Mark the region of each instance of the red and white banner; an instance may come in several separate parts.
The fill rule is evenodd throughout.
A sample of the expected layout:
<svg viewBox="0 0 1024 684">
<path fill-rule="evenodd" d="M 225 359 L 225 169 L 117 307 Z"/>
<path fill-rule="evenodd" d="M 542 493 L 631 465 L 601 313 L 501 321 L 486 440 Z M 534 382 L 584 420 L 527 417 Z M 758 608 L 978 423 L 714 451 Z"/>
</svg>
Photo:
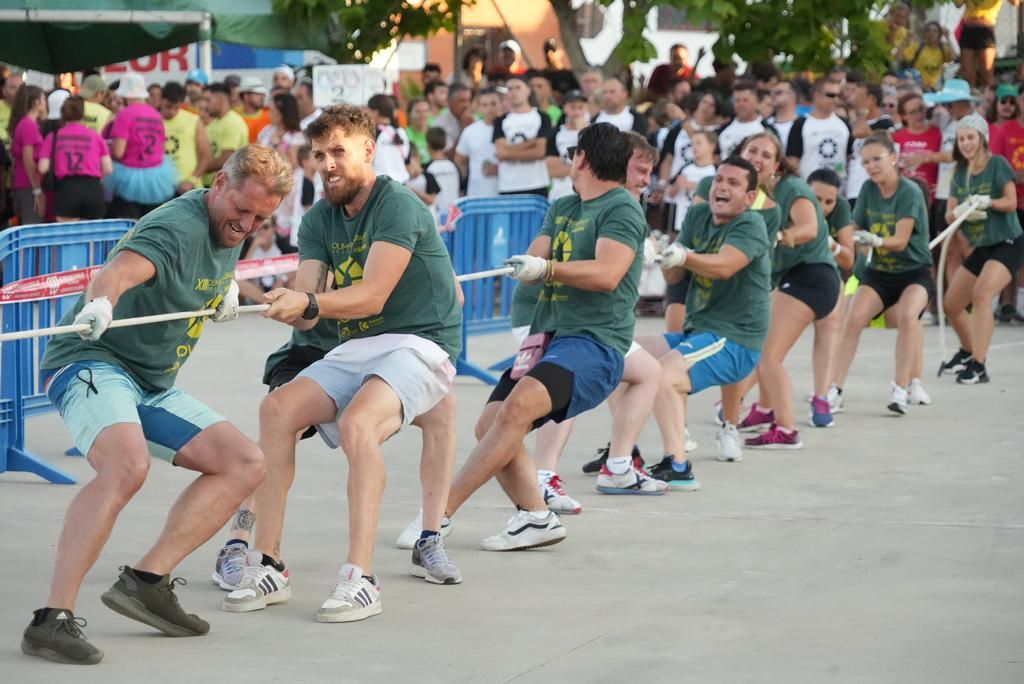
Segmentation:
<svg viewBox="0 0 1024 684">
<path fill-rule="evenodd" d="M 80 294 L 85 290 L 89 282 L 102 267 L 101 265 L 87 268 L 61 272 L 28 278 L 14 282 L 0 288 L 0 304 L 36 301 Z M 291 254 L 275 257 L 238 261 L 235 276 L 237 280 L 247 280 L 297 271 L 298 263 L 298 254 Z"/>
</svg>

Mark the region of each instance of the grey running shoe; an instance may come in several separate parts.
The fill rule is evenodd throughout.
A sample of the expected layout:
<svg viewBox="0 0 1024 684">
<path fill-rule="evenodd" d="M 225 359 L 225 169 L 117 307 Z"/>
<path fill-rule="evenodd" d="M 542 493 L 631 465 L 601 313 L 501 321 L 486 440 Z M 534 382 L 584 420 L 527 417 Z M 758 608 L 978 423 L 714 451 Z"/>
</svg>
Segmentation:
<svg viewBox="0 0 1024 684">
<path fill-rule="evenodd" d="M 119 578 L 110 589 L 100 597 L 104 605 L 118 613 L 153 627 L 167 635 L 179 637 L 205 635 L 209 630 L 209 624 L 195 615 L 186 613 L 182 608 L 174 591 L 174 586 L 179 584 L 184 586 L 188 583 L 182 578 L 170 579 L 168 575 L 163 577 L 155 585 L 141 581 L 130 567 L 122 566 Z"/>
<path fill-rule="evenodd" d="M 232 591 L 237 587 L 242 577 L 243 571 L 246 566 L 246 555 L 248 548 L 245 544 L 235 543 L 226 545 L 219 550 L 214 571 L 211 580 L 224 591 Z"/>
<path fill-rule="evenodd" d="M 449 558 L 440 533 L 436 535 L 418 540 L 415 544 L 412 553 L 412 564 L 409 571 L 413 576 L 424 578 L 427 582 L 446 585 L 461 583 L 462 579 L 459 571 L 455 564 Z"/>
<path fill-rule="evenodd" d="M 104 654 L 88 642 L 82 630 L 88 623 L 84 618 L 75 617 L 70 610 L 50 609 L 44 618 L 40 615 L 48 609 L 34 610 L 35 616 L 31 624 L 25 629 L 21 646 L 22 652 L 28 655 L 40 657 L 55 662 L 69 664 L 95 664 L 100 662 Z"/>
</svg>

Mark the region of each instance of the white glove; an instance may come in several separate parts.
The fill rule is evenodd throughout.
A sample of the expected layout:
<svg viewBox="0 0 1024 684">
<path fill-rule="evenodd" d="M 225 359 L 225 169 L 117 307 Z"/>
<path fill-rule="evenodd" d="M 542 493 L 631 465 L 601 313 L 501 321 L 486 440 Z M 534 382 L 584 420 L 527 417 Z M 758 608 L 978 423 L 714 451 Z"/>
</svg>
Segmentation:
<svg viewBox="0 0 1024 684">
<path fill-rule="evenodd" d="M 667 269 L 681 266 L 685 263 L 689 249 L 678 243 L 673 243 L 665 248 L 661 253 L 661 265 L 662 269 Z"/>
<path fill-rule="evenodd" d="M 544 279 L 548 272 L 548 260 L 540 257 L 529 255 L 516 255 L 511 257 L 504 262 L 506 266 L 510 266 L 514 269 L 511 277 L 521 282 L 530 283 L 535 283 Z"/>
<path fill-rule="evenodd" d="M 214 322 L 223 322 L 237 319 L 239 314 L 239 288 L 237 282 L 232 280 L 220 303 L 217 307 L 214 314 L 209 318 Z"/>
<path fill-rule="evenodd" d="M 883 238 L 869 231 L 859 230 L 854 233 L 853 238 L 854 243 L 860 245 L 865 245 L 874 248 L 881 247 L 883 243 Z"/>
<path fill-rule="evenodd" d="M 113 318 L 112 306 L 106 295 L 87 302 L 74 320 L 74 324 L 86 324 L 91 325 L 91 330 L 78 333 L 85 340 L 95 341 L 99 339 L 112 322 Z"/>
<path fill-rule="evenodd" d="M 956 206 L 953 211 L 955 218 L 959 218 L 965 214 L 968 215 L 966 220 L 975 223 L 985 221 L 988 216 L 987 212 L 977 209 L 972 209 L 968 199 L 968 202 Z"/>
<path fill-rule="evenodd" d="M 648 266 L 654 263 L 658 254 L 658 250 L 653 240 L 649 239 L 645 239 L 643 242 L 643 253 L 644 265 Z"/>
<path fill-rule="evenodd" d="M 990 208 L 992 204 L 992 198 L 988 195 L 970 195 L 967 201 L 968 203 L 972 202 L 976 204 L 978 210 L 986 210 Z"/>
</svg>

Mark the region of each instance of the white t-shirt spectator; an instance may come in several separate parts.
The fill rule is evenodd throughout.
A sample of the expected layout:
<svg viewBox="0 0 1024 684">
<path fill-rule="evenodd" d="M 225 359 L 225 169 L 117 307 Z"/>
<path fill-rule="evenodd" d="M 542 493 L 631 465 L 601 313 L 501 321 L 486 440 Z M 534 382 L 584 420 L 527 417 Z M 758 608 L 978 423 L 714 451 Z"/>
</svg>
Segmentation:
<svg viewBox="0 0 1024 684">
<path fill-rule="evenodd" d="M 761 116 L 751 122 L 740 122 L 734 118 L 720 129 L 718 133 L 718 145 L 720 152 L 720 158 L 723 160 L 730 156 L 742 141 L 749 136 L 767 130 L 775 132 L 771 126 L 763 121 Z"/>
<path fill-rule="evenodd" d="M 850 152 L 845 195 L 847 199 L 854 199 L 858 197 L 861 188 L 869 177 L 861 162 L 860 153 L 865 139 L 853 139 Z M 876 119 L 867 122 L 872 131 L 890 130 L 894 128 L 894 123 L 890 117 L 885 114 Z"/>
<path fill-rule="evenodd" d="M 833 169 L 842 179 L 846 179 L 851 136 L 849 124 L 833 112 L 828 118 L 824 119 L 808 116 L 795 122 L 791 130 L 786 151 L 786 156 L 799 158 L 799 176 L 805 180 L 813 172 L 821 168 Z"/>
<path fill-rule="evenodd" d="M 936 123 L 940 126 L 942 134 L 941 152 L 952 152 L 955 147 L 958 124 L 958 120 L 954 120 L 948 113 L 941 111 Z M 935 193 L 935 200 L 948 200 L 950 196 L 952 179 L 957 163 L 953 162 L 943 162 L 938 165 L 938 178 Z"/>
<path fill-rule="evenodd" d="M 494 141 L 494 126 L 479 119 L 463 130 L 456 147 L 456 153 L 468 158 L 468 179 L 466 197 L 489 197 L 498 195 L 498 185 L 497 176 L 485 176 L 483 168 L 485 162 L 497 165 Z"/>
<path fill-rule="evenodd" d="M 789 135 L 795 123 L 799 120 L 803 118 L 798 116 L 794 119 L 786 122 L 779 122 L 772 117 L 769 122 L 775 130 L 782 144 L 784 150 L 787 148 Z"/>
<path fill-rule="evenodd" d="M 314 174 L 311 183 L 307 183 L 302 169 L 295 169 L 293 173 L 293 188 L 291 204 L 292 220 L 291 224 L 293 227 L 289 236 L 289 244 L 297 248 L 298 244 L 298 227 L 301 223 L 302 218 L 307 211 L 306 207 L 311 206 L 324 197 L 323 182 L 320 172 Z"/>
<path fill-rule="evenodd" d="M 559 125 L 556 131 L 548 139 L 547 157 L 556 156 L 568 166 L 571 162 L 568 156 L 567 148 L 577 146 L 580 129 L 568 129 L 564 123 Z M 562 178 L 552 178 L 548 197 L 551 201 L 574 193 L 571 178 L 567 176 Z"/>
<path fill-rule="evenodd" d="M 425 170 L 433 176 L 438 186 L 438 190 L 433 209 L 439 223 L 442 216 L 446 214 L 450 206 L 458 199 L 461 182 L 461 177 L 457 166 L 451 161 L 447 159 L 432 160 Z"/>
<path fill-rule="evenodd" d="M 502 139 L 513 145 L 540 138 L 546 139 L 551 135 L 552 129 L 549 116 L 533 107 L 529 112 L 510 112 L 498 118 L 494 125 L 493 138 L 495 142 Z M 533 161 L 501 160 L 498 165 L 498 188 L 500 193 L 512 193 L 548 188 L 550 179 L 544 157 Z"/>
<path fill-rule="evenodd" d="M 406 180 L 404 184 L 408 187 L 416 189 L 423 193 L 437 195 L 441 192 L 437 181 L 431 173 L 425 171 L 417 176 Z M 431 203 L 425 203 L 432 213 L 437 202 L 435 196 L 435 201 Z"/>
<path fill-rule="evenodd" d="M 643 135 L 646 139 L 647 133 L 647 124 L 646 117 L 633 109 L 627 108 L 621 112 L 614 115 L 602 110 L 594 120 L 594 123 L 609 123 L 617 127 L 620 131 L 625 132 L 633 131 Z"/>
<path fill-rule="evenodd" d="M 404 129 L 398 128 L 389 125 L 379 126 L 376 151 L 373 163 L 374 169 L 378 175 L 386 175 L 399 182 L 404 183 L 409 177 L 406 162 L 410 153 L 411 145 L 407 134 Z"/>
<path fill-rule="evenodd" d="M 679 231 L 686 213 L 691 204 L 696 189 L 678 192 L 670 199 L 666 194 L 666 200 L 676 205 L 674 217 L 674 230 Z M 680 172 L 682 176 L 696 185 L 702 178 L 715 175 L 716 167 L 712 164 L 701 166 L 692 163 L 685 166 Z"/>
</svg>

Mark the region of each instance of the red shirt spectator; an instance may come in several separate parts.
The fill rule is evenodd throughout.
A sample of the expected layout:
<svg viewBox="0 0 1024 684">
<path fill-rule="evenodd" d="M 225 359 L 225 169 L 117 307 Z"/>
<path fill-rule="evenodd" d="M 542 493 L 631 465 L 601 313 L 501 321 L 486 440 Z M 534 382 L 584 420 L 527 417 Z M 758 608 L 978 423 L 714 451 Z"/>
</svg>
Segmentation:
<svg viewBox="0 0 1024 684">
<path fill-rule="evenodd" d="M 902 174 L 909 178 L 916 178 L 925 182 L 929 190 L 929 200 L 933 199 L 938 176 L 938 165 L 933 159 L 941 151 L 942 137 L 940 128 L 925 123 L 924 103 L 920 95 L 908 94 L 900 98 L 897 108 L 905 127 L 893 132 L 893 139 L 899 148 L 899 162 Z"/>
<path fill-rule="evenodd" d="M 1006 158 L 1015 172 L 1017 177 L 1016 187 L 1018 208 L 1024 207 L 1024 183 L 1020 183 L 1024 175 L 1024 123 L 1020 120 L 1024 117 L 1019 117 L 1003 124 L 1001 128 L 1001 135 L 993 140 L 992 153 Z"/>
<path fill-rule="evenodd" d="M 688 55 L 686 45 L 676 44 L 670 48 L 669 57 L 669 63 L 656 66 L 651 75 L 648 82 L 648 91 L 657 96 L 663 96 L 667 95 L 670 82 L 677 78 L 687 80 L 693 76 L 693 68 L 687 63 Z"/>
</svg>

